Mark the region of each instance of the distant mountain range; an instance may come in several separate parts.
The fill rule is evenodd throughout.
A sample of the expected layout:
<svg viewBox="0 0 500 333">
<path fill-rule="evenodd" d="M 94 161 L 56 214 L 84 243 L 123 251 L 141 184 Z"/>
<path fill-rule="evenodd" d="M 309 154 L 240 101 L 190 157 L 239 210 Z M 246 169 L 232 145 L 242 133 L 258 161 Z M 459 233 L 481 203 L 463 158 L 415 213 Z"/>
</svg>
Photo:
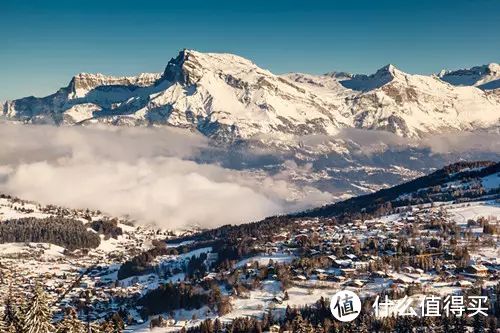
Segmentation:
<svg viewBox="0 0 500 333">
<path fill-rule="evenodd" d="M 29 97 L 6 102 L 1 109 L 6 118 L 31 123 L 82 124 L 100 123 L 131 126 L 166 125 L 196 130 L 206 136 L 225 142 L 265 136 L 284 141 L 290 136 L 318 134 L 334 134 L 340 129 L 351 128 L 388 131 L 404 137 L 420 137 L 425 134 L 439 132 L 484 129 L 498 126 L 500 115 L 499 64 L 494 64 L 456 71 L 443 71 L 437 75 L 413 75 L 402 72 L 392 65 L 387 65 L 371 75 L 355 75 L 339 72 L 317 75 L 295 73 L 276 75 L 257 66 L 247 59 L 231 54 L 201 53 L 191 50 L 184 50 L 171 60 L 162 74 L 143 74 L 133 77 L 113 77 L 100 74 L 79 74 L 72 78 L 69 85 L 49 96 L 41 98 Z"/>
<path fill-rule="evenodd" d="M 454 71 L 450 71 L 444 70 L 439 73 L 438 77 L 442 80 L 457 86 L 476 86 L 484 90 L 496 89 L 500 88 L 500 64 L 493 63 L 486 65 L 473 67 L 469 69 L 465 69 Z"/>
<path fill-rule="evenodd" d="M 367 193 L 411 179 L 458 160 L 500 159 L 500 152 L 468 150 L 457 152 L 433 152 L 417 141 L 434 134 L 460 134 L 464 132 L 488 132 L 495 137 L 500 132 L 500 113 L 499 64 L 493 64 L 455 71 L 445 71 L 431 76 L 406 74 L 392 65 L 385 66 L 372 75 L 355 75 L 343 72 L 334 72 L 318 75 L 295 73 L 276 75 L 239 56 L 184 50 L 169 61 L 163 73 L 147 73 L 129 77 L 113 77 L 100 74 L 78 74 L 71 79 L 69 85 L 46 97 L 30 97 L 4 102 L 0 113 L 4 119 L 31 124 L 83 125 L 100 124 L 115 126 L 170 126 L 200 133 L 222 148 L 223 155 L 206 154 L 203 162 L 216 163 L 228 168 L 245 169 L 271 174 L 283 173 L 299 185 L 310 185 L 339 196 Z M 357 140 L 341 135 L 348 130 L 362 138 Z M 390 142 L 404 142 L 392 150 Z M 289 160 L 295 161 L 297 165 L 283 163 Z M 367 146 L 373 145 L 369 152 L 365 152 Z"/>
</svg>

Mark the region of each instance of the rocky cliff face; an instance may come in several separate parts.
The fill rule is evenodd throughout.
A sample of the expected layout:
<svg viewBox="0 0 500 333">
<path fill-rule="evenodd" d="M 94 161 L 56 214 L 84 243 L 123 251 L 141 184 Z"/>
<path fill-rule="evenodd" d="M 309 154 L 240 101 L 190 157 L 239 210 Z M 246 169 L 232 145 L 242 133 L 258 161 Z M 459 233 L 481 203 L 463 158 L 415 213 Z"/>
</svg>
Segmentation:
<svg viewBox="0 0 500 333">
<path fill-rule="evenodd" d="M 137 76 L 125 77 L 118 77 L 108 76 L 101 74 L 96 74 L 80 73 L 72 78 L 68 87 L 70 91 L 69 98 L 81 98 L 86 96 L 91 91 L 99 87 L 112 86 L 125 86 L 131 89 L 135 87 L 144 87 L 152 85 L 161 78 L 161 75 L 157 73 L 142 73 Z"/>
</svg>

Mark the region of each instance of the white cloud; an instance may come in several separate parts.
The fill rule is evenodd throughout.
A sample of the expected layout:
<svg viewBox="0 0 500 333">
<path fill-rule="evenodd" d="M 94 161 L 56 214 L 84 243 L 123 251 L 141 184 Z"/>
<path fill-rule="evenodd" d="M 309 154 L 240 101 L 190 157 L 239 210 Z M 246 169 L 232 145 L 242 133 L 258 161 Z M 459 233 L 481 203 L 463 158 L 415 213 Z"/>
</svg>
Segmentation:
<svg viewBox="0 0 500 333">
<path fill-rule="evenodd" d="M 453 135 L 445 134 L 437 135 L 424 139 L 422 144 L 431 148 L 432 152 L 436 154 L 458 153 L 469 152 L 481 152 L 500 153 L 500 135 L 497 133 L 490 133 L 482 132 L 476 133 L 464 132 Z"/>
<path fill-rule="evenodd" d="M 98 209 L 113 215 L 127 215 L 143 223 L 156 223 L 168 228 L 177 228 L 195 224 L 205 227 L 211 227 L 228 223 L 241 223 L 260 219 L 270 215 L 278 214 L 319 204 L 332 200 L 330 195 L 311 187 L 297 188 L 283 174 L 275 178 L 266 175 L 226 169 L 217 165 L 194 162 L 200 154 L 211 150 L 204 138 L 196 135 L 169 129 L 101 128 L 25 126 L 0 124 L 0 142 L 4 143 L 0 156 L 0 191 L 46 204 L 50 203 L 69 207 Z M 288 200 L 292 193 L 301 199 L 301 204 Z"/>
<path fill-rule="evenodd" d="M 338 139 L 354 143 L 361 153 L 369 155 L 391 149 L 399 151 L 407 149 L 411 147 L 421 149 L 429 148 L 434 154 L 445 154 L 468 153 L 478 152 L 500 154 L 500 146 L 499 133 L 489 132 L 458 132 L 439 134 L 430 134 L 420 139 L 404 138 L 390 132 L 349 128 L 340 130 L 338 134 L 330 137 L 322 136 L 318 138 L 311 137 L 307 138 L 306 142 L 312 142 L 315 144 L 321 144 L 329 139 L 333 140 Z"/>
<path fill-rule="evenodd" d="M 336 199 L 333 195 L 307 184 L 304 178 L 311 177 L 311 184 L 327 188 L 338 195 L 343 193 L 332 178 L 316 183 L 314 161 L 308 163 L 286 160 L 291 158 L 273 151 L 272 160 L 266 159 L 269 152 L 257 150 L 227 152 L 219 148 L 212 147 L 205 137 L 182 130 L 170 128 L 132 128 L 106 127 L 100 128 L 33 126 L 0 123 L 0 191 L 46 204 L 56 204 L 74 208 L 87 208 L 98 209 L 113 215 L 129 215 L 142 223 L 158 223 L 170 229 L 194 224 L 209 227 L 230 223 L 240 223 L 258 220 L 267 216 L 318 206 Z M 330 150 L 347 149 L 354 164 L 370 163 L 370 157 L 375 161 L 386 152 L 404 151 L 410 147 L 423 148 L 440 161 L 440 156 L 448 155 L 451 161 L 464 152 L 479 152 L 500 153 L 498 134 L 478 133 L 462 133 L 446 135 L 436 135 L 420 141 L 402 138 L 390 133 L 352 129 L 339 131 L 337 136 L 309 136 L 298 138 L 304 146 L 314 149 L 323 146 Z M 262 163 L 273 166 L 272 176 L 261 169 L 250 169 L 249 164 L 262 167 Z M 355 181 L 356 175 L 346 175 L 345 184 Z M 321 158 L 332 152 L 325 150 Z"/>
</svg>

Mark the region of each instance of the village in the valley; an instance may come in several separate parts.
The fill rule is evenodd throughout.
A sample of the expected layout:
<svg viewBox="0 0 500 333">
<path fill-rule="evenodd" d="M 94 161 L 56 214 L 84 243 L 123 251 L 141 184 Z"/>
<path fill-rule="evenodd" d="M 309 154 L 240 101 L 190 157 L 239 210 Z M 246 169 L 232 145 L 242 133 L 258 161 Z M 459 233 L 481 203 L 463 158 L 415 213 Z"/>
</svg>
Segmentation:
<svg viewBox="0 0 500 333">
<path fill-rule="evenodd" d="M 286 223 L 277 223 L 270 233 L 242 241 L 238 255 L 227 254 L 216 239 L 196 238 L 199 232 L 191 230 L 176 234 L 147 227 L 133 226 L 124 220 L 111 219 L 99 212 L 65 209 L 53 206 L 43 206 L 4 196 L 0 201 L 0 220 L 17 218 L 59 216 L 79 220 L 100 237 L 100 244 L 95 248 L 69 251 L 63 247 L 46 243 L 6 243 L 0 245 L 0 298 L 15 295 L 18 300 L 27 297 L 35 284 L 41 284 L 49 296 L 55 314 L 62 317 L 65 307 L 73 307 L 83 321 L 100 321 L 119 311 L 128 328 L 146 331 L 155 326 L 174 331 L 196 326 L 208 318 L 228 322 L 241 317 L 284 316 L 290 308 L 310 306 L 322 298 L 328 299 L 340 290 L 349 289 L 364 299 L 384 294 L 397 301 L 408 295 L 417 309 L 424 295 L 436 295 L 444 298 L 450 295 L 463 295 L 475 287 L 487 293 L 489 306 L 498 306 L 497 293 L 500 274 L 500 205 L 497 198 L 462 203 L 442 202 L 407 206 L 372 219 L 357 219 L 341 224 L 327 218 L 292 219 Z M 181 285 L 190 287 L 190 295 L 200 293 L 199 299 L 187 298 L 181 306 L 155 304 L 156 299 L 149 295 L 165 286 Z M 113 232 L 104 232 L 94 227 L 104 220 L 113 225 Z M 280 331 L 278 320 L 269 330 Z M 136 262 L 142 255 L 143 263 Z"/>
</svg>

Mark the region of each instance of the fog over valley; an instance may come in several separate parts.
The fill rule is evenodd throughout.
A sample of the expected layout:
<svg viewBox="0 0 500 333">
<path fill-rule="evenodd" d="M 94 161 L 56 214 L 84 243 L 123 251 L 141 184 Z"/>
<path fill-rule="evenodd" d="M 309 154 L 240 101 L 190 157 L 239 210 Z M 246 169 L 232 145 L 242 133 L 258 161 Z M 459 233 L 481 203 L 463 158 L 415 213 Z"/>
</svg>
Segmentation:
<svg viewBox="0 0 500 333">
<path fill-rule="evenodd" d="M 73 208 L 99 209 L 109 214 L 120 216 L 127 215 L 141 224 L 155 224 L 171 230 L 195 225 L 208 227 L 254 221 L 270 216 L 315 207 L 355 194 L 343 178 L 336 178 L 337 166 L 344 166 L 353 170 L 345 176 L 363 178 L 370 177 L 370 172 L 362 169 L 363 162 L 369 170 L 375 167 L 390 170 L 393 166 L 384 156 L 402 155 L 407 167 L 416 162 L 410 157 L 416 151 L 434 161 L 436 167 L 446 158 L 456 158 L 458 154 L 473 150 L 477 156 L 494 156 L 500 154 L 499 143 L 488 133 L 441 135 L 415 142 L 387 132 L 355 130 L 342 130 L 335 136 L 315 136 L 295 137 L 304 150 L 331 149 L 304 160 L 298 152 L 280 151 L 273 147 L 216 145 L 207 138 L 189 131 L 174 128 L 72 127 L 39 126 L 2 123 L 0 127 L 0 192 L 47 204 L 55 204 Z M 350 163 L 327 145 L 332 142 L 349 143 Z M 398 180 L 381 173 L 382 186 Z M 331 167 L 331 174 L 320 171 L 324 165 Z M 235 163 L 235 156 L 243 157 Z"/>
</svg>

